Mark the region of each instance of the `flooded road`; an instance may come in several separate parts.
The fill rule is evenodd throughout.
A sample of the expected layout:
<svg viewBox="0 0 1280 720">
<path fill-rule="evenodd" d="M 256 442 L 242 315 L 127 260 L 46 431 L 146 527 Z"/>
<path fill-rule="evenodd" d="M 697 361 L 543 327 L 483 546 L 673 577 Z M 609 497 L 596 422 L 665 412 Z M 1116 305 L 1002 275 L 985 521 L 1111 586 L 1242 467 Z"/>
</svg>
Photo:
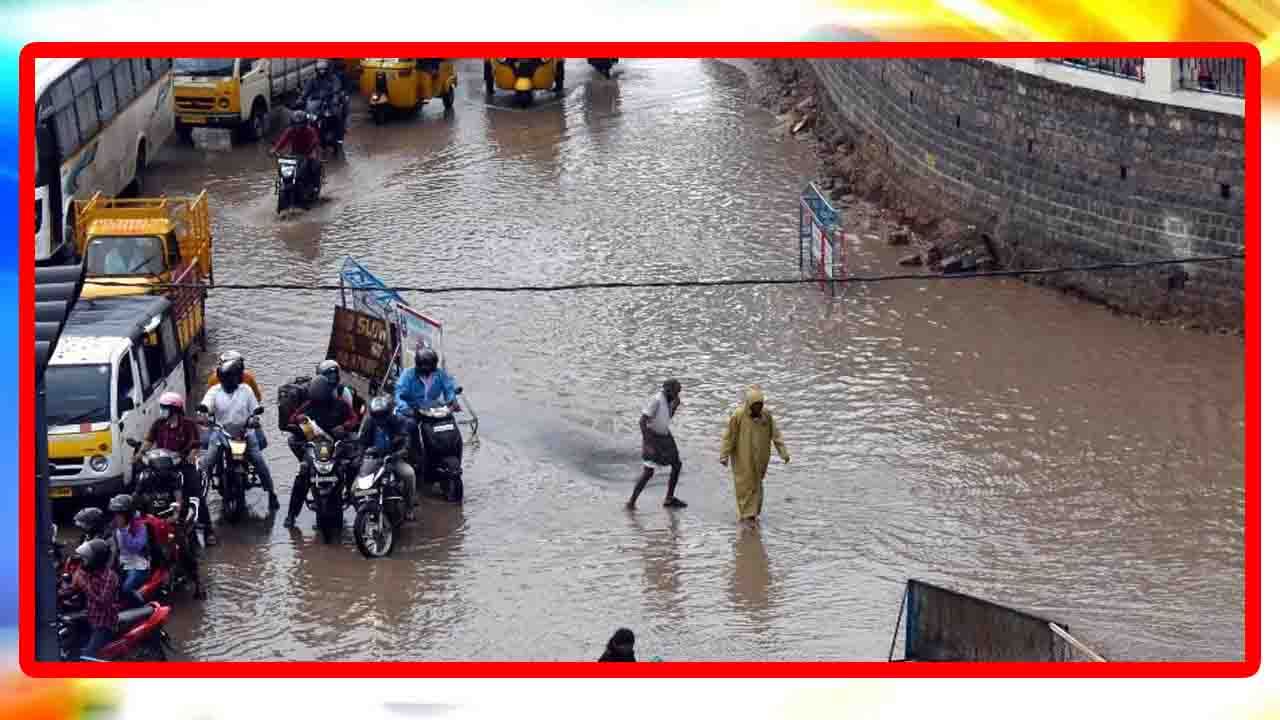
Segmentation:
<svg viewBox="0 0 1280 720">
<path fill-rule="evenodd" d="M 831 299 L 815 287 L 791 286 L 408 296 L 415 306 L 445 319 L 447 360 L 481 418 L 479 443 L 465 454 L 467 500 L 461 508 L 428 502 L 389 560 L 365 561 L 351 545 L 349 510 L 343 545 L 323 546 L 306 510 L 291 533 L 255 489 L 245 526 L 220 528 L 222 544 L 208 551 L 211 596 L 203 606 L 183 598 L 170 628 L 186 658 L 214 660 L 594 659 L 616 626 L 635 629 L 640 659 L 885 659 L 905 582 L 916 577 L 1057 619 L 1112 659 L 1241 659 L 1243 650 L 1243 345 L 1240 340 L 1151 327 L 1057 293 L 1013 281 L 897 282 L 848 288 Z M 352 255 L 392 285 L 543 284 L 574 281 L 796 276 L 797 192 L 816 172 L 816 162 L 798 141 L 771 139 L 772 115 L 753 106 L 742 70 L 710 60 L 624 60 L 609 81 L 572 59 L 563 99 L 545 93 L 526 111 L 501 92 L 486 105 L 479 62 L 461 62 L 458 101 L 451 116 L 436 101 L 416 117 L 375 128 L 356 103 L 345 159 L 329 165 L 325 204 L 297 217 L 277 220 L 266 146 L 240 145 L 222 153 L 171 147 L 148 177 L 153 190 L 176 194 L 209 189 L 216 228 L 216 281 L 333 283 L 344 256 Z M 209 299 L 210 351 L 243 351 L 268 400 L 269 458 L 283 504 L 297 466 L 274 420 L 278 385 L 311 370 L 327 349 L 334 293 L 227 292 Z M 722 425 L 750 382 L 762 383 L 795 459 L 770 470 L 761 531 L 738 532 L 729 473 L 716 462 Z M 674 513 L 661 507 L 665 470 L 654 479 L 633 516 L 622 510 L 639 467 L 638 414 L 668 375 L 682 379 L 685 402 L 673 424 L 685 463 L 679 494 L 690 506 Z M 895 269 L 896 254 L 869 237 L 854 247 L 853 273 Z"/>
</svg>

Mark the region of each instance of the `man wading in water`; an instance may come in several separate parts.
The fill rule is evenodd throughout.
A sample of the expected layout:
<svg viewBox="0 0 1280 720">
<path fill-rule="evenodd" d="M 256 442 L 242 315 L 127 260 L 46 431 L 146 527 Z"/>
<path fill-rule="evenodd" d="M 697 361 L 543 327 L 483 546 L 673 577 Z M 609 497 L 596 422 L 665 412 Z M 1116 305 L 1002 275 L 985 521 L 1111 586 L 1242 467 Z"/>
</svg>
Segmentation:
<svg viewBox="0 0 1280 720">
<path fill-rule="evenodd" d="M 643 411 L 640 423 L 643 447 L 642 454 L 644 468 L 635 485 L 632 496 L 626 505 L 627 510 L 634 510 L 639 496 L 659 466 L 669 466 L 671 470 L 664 507 L 673 508 L 682 508 L 688 505 L 674 496 L 674 492 L 682 465 L 676 444 L 670 432 L 670 420 L 680 403 L 681 385 L 677 379 L 669 379 L 663 383 L 662 390 L 651 399 Z"/>
</svg>

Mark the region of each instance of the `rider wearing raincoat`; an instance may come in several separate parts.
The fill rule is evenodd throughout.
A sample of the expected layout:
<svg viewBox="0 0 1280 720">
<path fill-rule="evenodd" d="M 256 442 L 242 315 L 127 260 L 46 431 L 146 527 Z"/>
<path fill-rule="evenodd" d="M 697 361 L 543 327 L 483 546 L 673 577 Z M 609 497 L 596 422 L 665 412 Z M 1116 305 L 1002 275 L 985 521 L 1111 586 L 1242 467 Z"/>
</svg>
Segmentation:
<svg viewBox="0 0 1280 720">
<path fill-rule="evenodd" d="M 744 402 L 730 417 L 722 438 L 721 465 L 732 465 L 739 519 L 753 524 L 761 513 L 763 498 L 763 482 L 771 456 L 771 445 L 775 446 L 783 462 L 789 463 L 791 458 L 772 414 L 764 408 L 764 393 L 758 385 L 750 385 L 747 390 Z"/>
</svg>

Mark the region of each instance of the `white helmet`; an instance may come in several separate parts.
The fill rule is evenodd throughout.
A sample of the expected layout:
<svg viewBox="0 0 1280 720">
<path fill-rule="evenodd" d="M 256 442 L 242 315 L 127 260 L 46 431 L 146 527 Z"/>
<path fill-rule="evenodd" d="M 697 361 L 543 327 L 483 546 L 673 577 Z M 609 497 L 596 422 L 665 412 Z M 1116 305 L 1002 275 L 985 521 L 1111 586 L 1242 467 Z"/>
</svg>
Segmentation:
<svg viewBox="0 0 1280 720">
<path fill-rule="evenodd" d="M 229 350 L 222 353 L 219 357 L 219 363 L 222 364 L 235 360 L 243 360 L 242 354 L 233 350 Z"/>
</svg>

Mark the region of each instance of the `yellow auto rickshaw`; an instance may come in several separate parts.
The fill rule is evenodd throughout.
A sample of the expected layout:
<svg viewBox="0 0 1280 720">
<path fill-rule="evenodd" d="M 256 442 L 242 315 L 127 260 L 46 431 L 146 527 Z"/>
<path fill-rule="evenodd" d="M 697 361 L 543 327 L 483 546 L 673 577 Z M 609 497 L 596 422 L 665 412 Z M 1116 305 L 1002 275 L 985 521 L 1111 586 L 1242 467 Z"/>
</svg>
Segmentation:
<svg viewBox="0 0 1280 720">
<path fill-rule="evenodd" d="M 538 90 L 553 90 L 557 93 L 563 92 L 565 59 L 549 58 L 491 58 L 484 61 L 484 77 L 486 93 L 491 96 L 494 92 L 495 86 L 501 89 L 516 92 L 518 101 L 523 107 L 531 104 L 534 92 Z"/>
<path fill-rule="evenodd" d="M 453 62 L 445 59 L 433 58 L 365 58 L 362 63 L 360 86 L 361 93 L 368 97 L 370 110 L 376 123 L 382 123 L 392 111 L 412 111 L 438 97 L 442 99 L 446 112 L 453 108 L 457 77 Z"/>
</svg>

